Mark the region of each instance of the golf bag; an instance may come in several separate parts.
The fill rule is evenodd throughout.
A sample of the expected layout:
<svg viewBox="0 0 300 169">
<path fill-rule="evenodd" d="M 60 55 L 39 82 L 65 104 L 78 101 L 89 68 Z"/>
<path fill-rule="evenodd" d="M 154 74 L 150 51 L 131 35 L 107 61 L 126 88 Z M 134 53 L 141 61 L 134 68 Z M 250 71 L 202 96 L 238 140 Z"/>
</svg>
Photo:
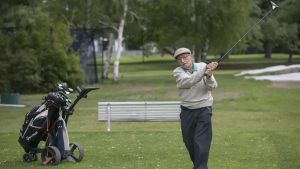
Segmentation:
<svg viewBox="0 0 300 169">
<path fill-rule="evenodd" d="M 54 164 L 58 164 L 61 160 L 66 159 L 71 160 L 77 162 L 81 161 L 84 155 L 84 151 L 80 144 L 76 143 L 69 143 L 69 139 L 67 129 L 67 123 L 69 115 L 72 115 L 74 110 L 73 109 L 75 105 L 82 97 L 86 97 L 86 94 L 90 91 L 98 88 L 79 89 L 81 88 L 77 87 L 79 94 L 73 104 L 69 98 L 68 100 L 67 94 L 74 90 L 67 88 L 66 84 L 58 84 L 58 88 L 57 91 L 49 93 L 44 99 L 41 105 L 35 107 L 29 112 L 25 115 L 25 119 L 23 124 L 20 130 L 20 135 L 18 141 L 23 148 L 25 152 L 22 159 L 26 162 L 37 161 L 37 154 L 41 152 L 41 157 L 43 165 Z M 39 148 L 38 146 L 41 141 L 45 141 L 45 148 Z"/>
</svg>

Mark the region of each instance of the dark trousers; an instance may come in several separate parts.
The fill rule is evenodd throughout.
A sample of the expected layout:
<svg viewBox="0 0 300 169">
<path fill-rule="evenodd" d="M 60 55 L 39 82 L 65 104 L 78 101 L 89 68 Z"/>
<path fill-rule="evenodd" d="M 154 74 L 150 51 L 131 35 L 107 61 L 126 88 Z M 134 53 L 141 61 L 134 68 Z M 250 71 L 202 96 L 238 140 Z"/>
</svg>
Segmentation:
<svg viewBox="0 0 300 169">
<path fill-rule="evenodd" d="M 191 159 L 194 165 L 194 169 L 208 169 L 207 165 L 208 161 L 209 153 L 212 137 L 212 127 L 211 123 L 212 107 L 205 107 L 197 109 L 189 109 L 185 107 L 181 106 L 181 112 L 180 116 L 181 122 L 181 128 L 182 132 L 183 140 L 188 151 Z"/>
</svg>

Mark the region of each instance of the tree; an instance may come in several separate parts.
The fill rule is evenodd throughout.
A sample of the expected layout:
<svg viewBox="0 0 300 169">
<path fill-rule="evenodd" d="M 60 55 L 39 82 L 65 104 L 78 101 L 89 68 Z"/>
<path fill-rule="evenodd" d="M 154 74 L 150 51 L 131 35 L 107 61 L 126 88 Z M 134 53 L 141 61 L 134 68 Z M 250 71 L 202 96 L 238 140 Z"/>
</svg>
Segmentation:
<svg viewBox="0 0 300 169">
<path fill-rule="evenodd" d="M 59 14 L 60 17 L 63 17 L 66 22 L 73 28 L 78 29 L 90 30 L 92 33 L 102 37 L 106 36 L 108 38 L 109 36 L 110 42 L 109 49 L 112 49 L 114 42 L 116 36 L 117 47 L 114 63 L 113 81 L 117 82 L 119 74 L 119 66 L 121 55 L 122 48 L 122 44 L 124 39 L 124 30 L 127 16 L 127 12 L 133 15 L 133 11 L 129 11 L 129 0 L 117 0 L 109 1 L 101 0 L 97 1 L 93 0 L 63 0 L 61 1 L 53 1 L 49 2 L 50 5 L 49 10 L 53 11 L 53 13 Z M 103 69 L 104 79 L 108 79 L 107 74 L 109 67 L 110 56 L 111 52 L 107 52 L 110 54 L 106 55 L 104 61 L 105 61 Z M 81 55 L 86 55 L 87 51 L 89 51 L 85 49 L 90 45 L 87 45 L 88 42 L 82 44 Z M 67 11 L 64 9 L 68 9 Z"/>
<path fill-rule="evenodd" d="M 134 17 L 136 16 L 134 11 L 130 10 L 131 5 L 133 5 L 135 1 L 121 0 L 114 0 L 109 3 L 110 4 L 104 3 L 103 4 L 101 8 L 101 9 L 106 12 L 100 15 L 98 20 L 99 24 L 107 28 L 111 29 L 110 33 L 116 34 L 117 37 L 116 42 L 117 46 L 115 59 L 114 63 L 113 80 L 114 82 L 118 82 L 119 78 L 119 67 L 123 43 L 124 37 L 124 33 L 125 25 L 128 14 L 130 14 L 130 17 Z"/>
<path fill-rule="evenodd" d="M 11 88 L 10 90 L 21 92 L 30 92 L 47 91 L 53 88 L 54 83 L 63 81 L 68 82 L 71 86 L 80 85 L 82 82 L 81 72 L 75 55 L 67 55 L 66 51 L 69 46 L 72 39 L 66 25 L 59 20 L 54 20 L 48 13 L 44 11 L 42 6 L 36 1 L 32 1 L 29 3 L 24 5 L 14 4 L 0 16 L 1 20 L 0 22 L 2 30 L 4 30 L 0 37 L 1 51 L 4 54 L 0 57 L 9 58 L 2 63 L 9 68 L 5 77 L 0 81 L 6 81 L 6 88 Z"/>
<path fill-rule="evenodd" d="M 279 31 L 278 30 L 278 29 L 280 26 L 277 19 L 275 18 L 268 18 L 268 20 L 262 24 L 262 29 L 261 29 L 263 36 L 263 40 L 262 38 L 265 54 L 265 58 L 271 58 L 272 53 L 272 49 L 276 46 L 279 40 L 279 36 L 281 32 Z"/>
<path fill-rule="evenodd" d="M 54 0 L 47 0 L 44 4 L 45 10 L 53 17 L 57 20 L 62 20 L 66 24 L 74 39 L 74 43 L 72 46 L 72 50 L 76 52 L 80 57 L 80 64 L 84 72 L 84 76 L 85 82 L 89 83 L 93 83 L 98 81 L 96 60 L 95 45 L 94 40 L 99 37 L 96 36 L 99 31 L 95 25 L 95 18 L 97 18 L 96 13 L 98 7 L 101 3 L 99 1 L 91 0 L 62 0 L 58 1 Z"/>
<path fill-rule="evenodd" d="M 213 53 L 218 53 L 224 50 L 233 44 L 245 29 L 248 24 L 249 13 L 253 2 L 249 0 L 243 1 L 227 0 L 229 1 L 217 0 L 190 0 L 184 1 L 162 0 L 160 1 L 146 1 L 144 2 L 148 9 L 146 10 L 144 15 L 149 17 L 147 21 L 148 35 L 150 38 L 149 40 L 157 41 L 161 47 L 172 46 L 174 47 L 185 46 L 193 49 L 196 59 L 200 61 L 200 53 L 205 54 L 208 50 Z M 202 60 L 205 60 L 206 55 L 203 55 Z"/>
<path fill-rule="evenodd" d="M 277 10 L 273 12 L 271 17 L 266 18 L 261 24 L 260 27 L 261 27 L 260 32 L 261 30 L 263 37 L 262 35 L 261 41 L 262 41 L 265 54 L 265 58 L 271 58 L 273 48 L 277 45 L 279 38 L 279 34 L 281 33 L 277 30 L 280 25 L 277 18 L 278 17 L 277 12 L 278 14 L 278 10 Z M 261 18 L 265 13 L 269 11 L 272 7 L 269 1 L 258 1 L 258 6 L 261 12 L 260 11 L 260 15 L 257 16 L 257 19 Z"/>
<path fill-rule="evenodd" d="M 107 18 L 109 18 L 107 15 L 103 16 L 107 19 L 105 21 L 100 19 L 99 22 L 99 23 L 104 25 L 107 26 L 107 25 L 117 32 L 117 46 L 115 59 L 114 63 L 113 80 L 114 82 L 118 82 L 119 78 L 119 67 L 122 49 L 123 37 L 124 30 L 126 19 L 126 18 L 128 11 L 128 1 L 126 0 L 120 1 L 116 0 L 118 1 L 113 1 L 113 2 L 115 5 L 117 11 L 115 11 L 117 15 L 117 21 L 113 21 Z M 113 22 L 112 24 L 108 24 L 108 22 Z M 116 25 L 118 26 L 113 26 Z"/>
<path fill-rule="evenodd" d="M 281 10 L 278 16 L 278 20 L 281 24 L 278 30 L 280 32 L 279 39 L 280 39 L 279 44 L 285 48 L 288 52 L 289 54 L 289 58 L 288 62 L 291 63 L 292 59 L 293 53 L 300 52 L 300 19 L 299 17 L 300 13 L 299 9 L 300 7 L 300 3 L 299 1 L 291 0 L 285 0 Z"/>
</svg>

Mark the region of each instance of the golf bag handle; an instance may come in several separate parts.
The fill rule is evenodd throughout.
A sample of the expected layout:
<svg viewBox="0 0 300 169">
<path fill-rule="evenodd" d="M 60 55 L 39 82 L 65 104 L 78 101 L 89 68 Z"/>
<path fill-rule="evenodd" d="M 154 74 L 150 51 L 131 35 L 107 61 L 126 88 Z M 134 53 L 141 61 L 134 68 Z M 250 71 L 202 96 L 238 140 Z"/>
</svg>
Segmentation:
<svg viewBox="0 0 300 169">
<path fill-rule="evenodd" d="M 87 95 L 90 91 L 99 89 L 100 88 L 93 87 L 89 88 L 84 88 L 80 90 L 77 90 L 81 92 L 79 94 L 73 103 L 71 105 L 66 111 L 69 112 L 66 114 L 65 123 L 67 124 L 69 116 L 70 115 L 73 113 L 75 105 L 77 104 L 80 99 L 88 97 L 87 96 Z M 78 86 L 77 88 L 79 88 Z"/>
</svg>

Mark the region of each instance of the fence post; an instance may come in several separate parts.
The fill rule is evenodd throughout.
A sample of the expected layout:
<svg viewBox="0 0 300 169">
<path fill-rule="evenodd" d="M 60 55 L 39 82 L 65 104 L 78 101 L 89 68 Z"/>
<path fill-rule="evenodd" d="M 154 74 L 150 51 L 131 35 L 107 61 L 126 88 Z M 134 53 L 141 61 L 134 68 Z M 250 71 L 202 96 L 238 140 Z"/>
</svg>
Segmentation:
<svg viewBox="0 0 300 169">
<path fill-rule="evenodd" d="M 144 112 L 145 110 L 144 121 L 147 121 L 147 110 L 148 110 L 147 106 L 147 102 L 144 103 L 145 105 L 144 109 L 145 108 Z"/>
<path fill-rule="evenodd" d="M 111 131 L 111 105 L 109 102 L 107 105 L 107 112 L 106 110 L 107 114 L 107 130 L 108 132 Z"/>
</svg>

